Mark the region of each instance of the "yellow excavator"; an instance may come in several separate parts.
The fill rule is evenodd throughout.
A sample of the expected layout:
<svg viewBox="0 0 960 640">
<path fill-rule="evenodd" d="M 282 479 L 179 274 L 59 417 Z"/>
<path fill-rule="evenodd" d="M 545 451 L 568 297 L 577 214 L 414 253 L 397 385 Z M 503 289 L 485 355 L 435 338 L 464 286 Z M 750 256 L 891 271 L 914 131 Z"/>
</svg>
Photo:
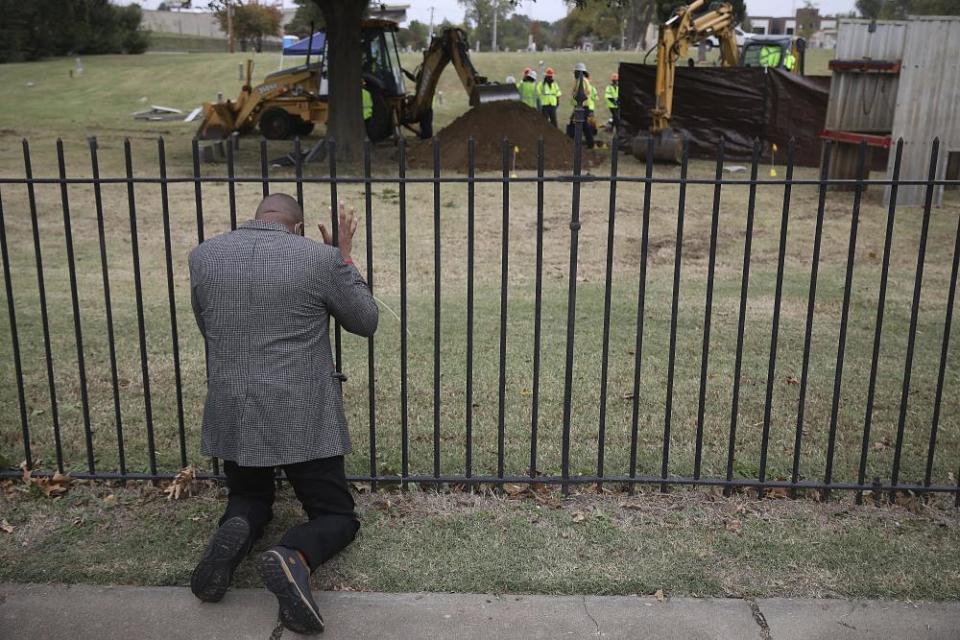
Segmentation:
<svg viewBox="0 0 960 640">
<path fill-rule="evenodd" d="M 681 149 L 680 139 L 670 127 L 670 120 L 673 109 L 674 83 L 677 61 L 686 55 L 690 46 L 714 38 L 719 42 L 721 67 L 736 67 L 739 62 L 739 52 L 736 40 L 733 6 L 725 2 L 698 16 L 694 13 L 704 5 L 704 0 L 694 0 L 691 4 L 678 7 L 667 21 L 661 25 L 657 47 L 657 64 L 655 94 L 656 102 L 650 113 L 651 119 L 650 134 L 654 142 L 654 160 L 677 162 Z M 646 158 L 647 142 L 641 136 L 634 140 L 634 154 L 639 158 Z"/>
<path fill-rule="evenodd" d="M 736 39 L 734 14 L 732 5 L 726 2 L 714 5 L 707 11 L 695 14 L 704 4 L 704 0 L 695 0 L 690 4 L 677 7 L 671 16 L 660 28 L 657 50 L 657 65 L 655 91 L 656 103 L 650 111 L 651 121 L 649 132 L 654 144 L 654 161 L 679 162 L 682 148 L 680 139 L 670 126 L 673 110 L 674 84 L 677 62 L 686 55 L 690 47 L 702 42 L 719 43 L 720 67 L 755 66 L 785 69 L 794 73 L 803 73 L 804 40 L 788 36 L 750 36 L 739 48 Z M 649 143 L 645 136 L 639 136 L 633 140 L 633 154 L 640 159 L 645 159 Z"/>
<path fill-rule="evenodd" d="M 432 106 L 438 80 L 445 67 L 452 63 L 470 99 L 471 106 L 497 100 L 520 100 L 515 85 L 490 82 L 476 70 L 469 57 L 469 45 L 464 31 L 454 28 L 444 30 L 434 37 L 416 71 L 412 74 L 401 67 L 396 41 L 397 23 L 385 20 L 364 20 L 361 26 L 362 68 L 364 86 L 372 99 L 373 115 L 366 120 L 367 136 L 375 142 L 399 133 L 400 127 L 406 127 L 424 139 L 432 136 Z M 267 75 L 263 83 L 254 87 L 251 82 L 252 61 L 247 62 L 245 83 L 237 99 L 204 104 L 202 121 L 197 134 L 200 139 L 223 139 L 235 132 L 248 133 L 259 127 L 261 134 L 268 139 L 283 139 L 309 134 L 316 124 L 326 124 L 328 105 L 326 58 L 322 50 L 318 52 L 318 61 L 311 63 L 311 53 L 308 49 L 306 63 Z M 415 92 L 407 94 L 405 78 L 415 82 Z"/>
</svg>

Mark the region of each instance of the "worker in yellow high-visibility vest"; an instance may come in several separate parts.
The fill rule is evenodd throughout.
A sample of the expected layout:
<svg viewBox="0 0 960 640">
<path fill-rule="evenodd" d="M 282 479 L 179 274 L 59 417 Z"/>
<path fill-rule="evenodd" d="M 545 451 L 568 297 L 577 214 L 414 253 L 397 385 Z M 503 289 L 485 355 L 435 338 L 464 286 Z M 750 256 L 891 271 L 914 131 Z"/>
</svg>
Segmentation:
<svg viewBox="0 0 960 640">
<path fill-rule="evenodd" d="M 537 86 L 536 82 L 537 76 L 536 72 L 529 68 L 524 69 L 522 80 L 517 85 L 521 101 L 528 106 L 535 109 L 537 108 Z"/>
<path fill-rule="evenodd" d="M 372 95 L 366 87 L 362 87 L 362 110 L 363 118 L 365 122 L 371 119 L 373 115 L 373 104 Z"/>
<path fill-rule="evenodd" d="M 541 108 L 541 112 L 551 123 L 554 127 L 558 127 L 557 120 L 557 110 L 560 98 L 562 94 L 559 84 L 555 80 L 555 73 L 553 69 L 548 67 L 544 72 L 544 79 L 537 86 Z"/>
<path fill-rule="evenodd" d="M 619 77 L 618 73 L 613 73 L 610 78 L 610 83 L 605 90 L 605 100 L 608 108 L 611 114 L 612 123 L 614 128 L 619 127 Z"/>
<path fill-rule="evenodd" d="M 785 69 L 789 71 L 793 71 L 796 65 L 796 57 L 791 50 L 787 50 L 785 57 L 784 55 L 783 65 Z"/>
<path fill-rule="evenodd" d="M 599 94 L 597 89 L 595 85 L 590 82 L 590 76 L 589 72 L 584 72 L 584 76 L 590 85 L 591 101 L 593 105 L 593 111 L 595 112 L 597 107 L 599 103 Z"/>
<path fill-rule="evenodd" d="M 759 59 L 760 66 L 763 67 L 777 68 L 779 66 L 781 57 L 781 49 L 779 45 L 766 45 L 761 48 Z"/>
<path fill-rule="evenodd" d="M 586 148 L 594 148 L 594 126 L 593 116 L 596 106 L 597 92 L 589 80 L 589 73 L 584 63 L 580 62 L 575 65 L 574 70 L 575 82 L 571 97 L 571 104 L 574 110 L 567 128 L 568 135 L 573 138 L 575 129 L 573 120 L 576 112 L 578 97 L 582 100 L 585 116 L 583 127 L 583 134 L 586 140 Z"/>
</svg>

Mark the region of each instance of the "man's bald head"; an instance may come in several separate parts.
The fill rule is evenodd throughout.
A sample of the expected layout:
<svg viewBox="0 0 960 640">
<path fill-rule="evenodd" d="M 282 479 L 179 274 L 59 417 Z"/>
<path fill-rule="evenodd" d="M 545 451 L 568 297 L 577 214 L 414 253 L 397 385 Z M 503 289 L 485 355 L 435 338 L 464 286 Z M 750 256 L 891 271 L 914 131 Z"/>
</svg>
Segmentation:
<svg viewBox="0 0 960 640">
<path fill-rule="evenodd" d="M 278 193 L 269 195 L 262 200 L 257 209 L 255 215 L 255 219 L 270 222 L 278 222 L 290 227 L 295 227 L 303 222 L 303 212 L 296 199 L 286 194 Z"/>
</svg>

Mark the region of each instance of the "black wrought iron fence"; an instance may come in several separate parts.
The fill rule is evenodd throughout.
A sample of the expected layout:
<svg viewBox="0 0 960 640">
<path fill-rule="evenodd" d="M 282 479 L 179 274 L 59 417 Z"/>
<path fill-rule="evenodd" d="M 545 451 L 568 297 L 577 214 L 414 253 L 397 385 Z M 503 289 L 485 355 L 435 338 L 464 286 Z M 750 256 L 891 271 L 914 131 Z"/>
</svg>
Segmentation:
<svg viewBox="0 0 960 640">
<path fill-rule="evenodd" d="M 313 223 L 321 203 L 337 233 L 336 205 L 345 195 L 363 206 L 363 268 L 387 318 L 376 338 L 360 341 L 335 329 L 336 368 L 351 375 L 345 392 L 357 451 L 350 462 L 351 479 L 375 483 L 503 483 L 707 485 L 768 491 L 821 490 L 950 492 L 960 498 L 956 472 L 960 459 L 960 362 L 950 347 L 960 251 L 957 202 L 933 207 L 934 189 L 958 183 L 936 177 L 943 160 L 935 141 L 925 180 L 900 179 L 902 143 L 897 144 L 891 178 L 871 181 L 864 173 L 866 149 L 861 146 L 856 180 L 829 180 L 830 142 L 819 171 L 795 168 L 791 144 L 781 178 L 768 173 L 759 141 L 743 178 L 726 176 L 723 144 L 712 161 L 690 161 L 685 148 L 681 167 L 664 170 L 622 158 L 614 141 L 606 174 L 586 171 L 578 132 L 570 171 L 547 173 L 541 139 L 534 171 L 513 172 L 510 141 L 503 140 L 500 173 L 476 172 L 476 142 L 468 139 L 466 175 L 441 172 L 440 146 L 432 143 L 433 170 L 407 172 L 407 146 L 400 140 L 393 165 L 374 164 L 366 145 L 359 175 L 339 175 L 335 142 L 328 141 L 325 164 L 303 166 L 299 140 L 294 143 L 294 168 L 272 169 L 265 140 L 259 144 L 259 175 L 240 175 L 231 145 L 224 166 L 204 170 L 194 141 L 187 176 L 169 176 L 163 138 L 157 141 L 158 175 L 136 175 L 130 141 L 122 146 L 123 175 L 103 178 L 96 140 L 89 140 L 89 176 L 68 177 L 63 143 L 56 143 L 57 177 L 34 177 L 29 143 L 22 144 L 24 174 L 0 177 L 0 232 L 8 322 L 2 365 L 5 410 L 0 418 L 0 455 L 42 473 L 65 472 L 84 479 L 164 478 L 191 464 L 204 476 L 219 476 L 218 462 L 198 459 L 199 408 L 204 390 L 203 346 L 190 318 L 185 253 L 212 233 L 236 228 L 247 199 L 279 189 L 293 190 Z M 897 209 L 897 189 L 906 183 L 926 188 L 923 207 Z"/>
</svg>

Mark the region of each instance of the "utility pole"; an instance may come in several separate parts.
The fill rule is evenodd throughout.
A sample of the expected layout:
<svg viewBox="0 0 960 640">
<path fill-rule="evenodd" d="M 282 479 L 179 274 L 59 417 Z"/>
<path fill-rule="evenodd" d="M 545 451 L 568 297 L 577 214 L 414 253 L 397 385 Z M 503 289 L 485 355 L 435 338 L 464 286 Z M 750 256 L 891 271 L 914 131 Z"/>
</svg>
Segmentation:
<svg viewBox="0 0 960 640">
<path fill-rule="evenodd" d="M 235 40 L 233 18 L 233 6 L 232 2 L 228 2 L 226 7 L 227 13 L 229 53 L 235 53 Z"/>
<path fill-rule="evenodd" d="M 493 0 L 492 4 L 493 8 L 493 20 L 492 39 L 492 43 L 491 50 L 496 53 L 497 49 L 497 28 L 498 22 L 499 4 L 499 0 Z"/>
</svg>

